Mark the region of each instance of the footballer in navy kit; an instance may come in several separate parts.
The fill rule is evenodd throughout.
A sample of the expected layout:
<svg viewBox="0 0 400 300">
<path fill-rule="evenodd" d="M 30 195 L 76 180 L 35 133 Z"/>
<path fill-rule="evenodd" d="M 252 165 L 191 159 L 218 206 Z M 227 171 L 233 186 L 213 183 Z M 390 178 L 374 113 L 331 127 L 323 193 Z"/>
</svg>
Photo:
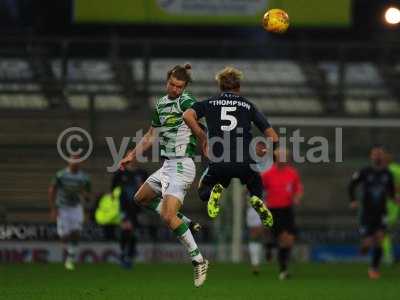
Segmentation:
<svg viewBox="0 0 400 300">
<path fill-rule="evenodd" d="M 203 175 L 199 187 L 199 196 L 204 201 L 208 201 L 207 206 L 208 213 L 211 218 L 215 218 L 218 214 L 220 209 L 219 202 L 223 189 L 228 186 L 232 178 L 239 178 L 247 187 L 251 195 L 250 202 L 257 212 L 264 226 L 272 226 L 273 220 L 272 215 L 262 201 L 263 195 L 262 183 L 258 171 L 251 166 L 256 162 L 253 152 L 251 128 L 253 123 L 263 134 L 265 138 L 272 140 L 274 148 L 278 145 L 278 136 L 262 113 L 247 99 L 240 95 L 240 86 L 242 75 L 240 71 L 232 67 L 226 67 L 216 75 L 221 93 L 204 101 L 196 103 L 184 113 L 184 119 L 186 123 L 192 130 L 200 142 L 204 153 L 210 160 L 209 166 Z M 204 117 L 206 121 L 208 132 L 208 138 L 203 129 L 199 126 L 198 120 Z"/>
<path fill-rule="evenodd" d="M 351 208 L 355 209 L 360 205 L 360 232 L 362 236 L 362 243 L 361 247 L 362 253 L 366 254 L 371 247 L 372 249 L 372 258 L 370 267 L 368 274 L 371 279 L 376 279 L 380 277 L 379 268 L 382 255 L 382 243 L 386 226 L 386 216 L 387 198 L 394 199 L 394 193 L 395 195 L 393 176 L 387 168 L 385 157 L 385 152 L 382 146 L 374 146 L 370 152 L 371 165 L 364 168 L 354 173 L 350 182 L 349 188 L 349 192 L 351 204 Z M 361 186 L 361 197 L 357 200 L 356 193 L 356 187 Z"/>
</svg>

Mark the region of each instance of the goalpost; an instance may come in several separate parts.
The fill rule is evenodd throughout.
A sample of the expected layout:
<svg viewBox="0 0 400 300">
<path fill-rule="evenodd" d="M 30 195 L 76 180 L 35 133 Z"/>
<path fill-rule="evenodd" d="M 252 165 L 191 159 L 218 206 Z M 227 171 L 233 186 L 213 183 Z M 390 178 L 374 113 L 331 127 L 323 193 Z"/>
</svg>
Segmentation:
<svg viewBox="0 0 400 300">
<path fill-rule="evenodd" d="M 232 187 L 232 217 L 233 221 L 232 228 L 231 256 L 231 261 L 237 263 L 242 261 L 242 241 L 244 224 L 243 223 L 244 216 L 243 212 L 244 212 L 245 205 L 243 197 L 243 189 L 241 184 L 238 179 L 233 179 L 231 183 Z"/>
<path fill-rule="evenodd" d="M 233 179 L 228 187 L 224 192 L 220 202 L 221 210 L 219 215 L 216 219 L 214 224 L 215 228 L 215 232 L 217 232 L 216 238 L 217 258 L 219 261 L 240 262 L 242 261 L 243 240 L 244 226 L 244 212 L 246 199 L 243 199 L 243 187 L 238 179 Z"/>
</svg>

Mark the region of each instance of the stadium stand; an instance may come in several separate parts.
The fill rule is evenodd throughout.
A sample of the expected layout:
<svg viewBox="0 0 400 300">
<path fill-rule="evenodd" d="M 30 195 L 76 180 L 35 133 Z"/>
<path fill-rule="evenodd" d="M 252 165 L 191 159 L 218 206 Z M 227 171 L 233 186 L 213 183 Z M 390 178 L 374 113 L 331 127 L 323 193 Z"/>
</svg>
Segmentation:
<svg viewBox="0 0 400 300">
<path fill-rule="evenodd" d="M 5 79 L 9 79 L 32 80 L 33 78 L 33 74 L 30 68 L 28 62 L 20 58 L 4 58 L 0 60 L 0 77 L 2 80 Z"/>
<path fill-rule="evenodd" d="M 28 62 L 21 58 L 0 58 L 0 107 L 3 108 L 28 109 L 47 109 L 47 101 L 40 93 L 40 87 L 34 80 L 34 76 Z"/>
<path fill-rule="evenodd" d="M 195 83 L 190 89 L 197 97 L 203 98 L 218 91 L 213 76 L 215 72 L 227 65 L 235 65 L 245 73 L 243 91 L 263 109 L 274 114 L 307 114 L 314 115 L 330 113 L 338 108 L 341 114 L 358 115 L 373 114 L 392 115 L 398 113 L 396 102 L 399 97 L 396 81 L 399 71 L 395 64 L 371 56 L 371 60 L 351 61 L 352 54 L 358 50 L 353 45 L 345 46 L 331 54 L 332 58 L 328 60 L 308 60 L 308 51 L 323 50 L 325 46 L 306 45 L 299 50 L 296 45 L 289 45 L 289 49 L 298 53 L 295 59 L 289 55 L 276 59 L 272 56 L 259 57 L 249 56 L 250 46 L 242 55 L 229 52 L 230 42 L 220 43 L 226 49 L 212 55 L 210 52 L 192 51 L 197 55 L 192 57 L 176 55 L 179 50 L 172 43 L 152 41 L 146 42 L 112 39 L 94 40 L 71 39 L 65 40 L 52 40 L 27 42 L 23 40 L 2 49 L 0 84 L 1 94 L 11 96 L 0 99 L 0 107 L 22 109 L 26 103 L 19 97 L 11 95 L 15 93 L 30 94 L 32 99 L 27 105 L 27 109 L 45 109 L 55 107 L 68 107 L 72 109 L 85 110 L 90 109 L 90 100 L 99 97 L 98 109 L 107 110 L 123 110 L 127 108 L 138 108 L 150 98 L 157 95 L 163 90 L 166 70 L 172 65 L 185 62 L 192 63 Z M 160 47 L 164 49 L 166 54 L 173 52 L 175 57 L 161 58 L 150 54 Z M 210 45 L 193 41 L 181 52 L 188 53 L 187 48 Z M 100 50 L 89 54 L 87 49 L 96 49 Z M 221 58 L 220 53 L 227 53 L 226 58 Z"/>
</svg>

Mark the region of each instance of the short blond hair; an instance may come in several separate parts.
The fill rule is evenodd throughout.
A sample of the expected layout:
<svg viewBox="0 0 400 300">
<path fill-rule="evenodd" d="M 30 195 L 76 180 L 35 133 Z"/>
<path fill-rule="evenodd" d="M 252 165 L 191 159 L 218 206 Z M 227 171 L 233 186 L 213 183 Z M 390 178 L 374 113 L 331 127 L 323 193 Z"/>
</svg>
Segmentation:
<svg viewBox="0 0 400 300">
<path fill-rule="evenodd" d="M 234 90 L 238 88 L 240 88 L 240 82 L 243 78 L 243 73 L 239 70 L 233 67 L 228 66 L 223 69 L 217 73 L 215 78 L 217 81 L 221 90 L 223 91 Z"/>
</svg>

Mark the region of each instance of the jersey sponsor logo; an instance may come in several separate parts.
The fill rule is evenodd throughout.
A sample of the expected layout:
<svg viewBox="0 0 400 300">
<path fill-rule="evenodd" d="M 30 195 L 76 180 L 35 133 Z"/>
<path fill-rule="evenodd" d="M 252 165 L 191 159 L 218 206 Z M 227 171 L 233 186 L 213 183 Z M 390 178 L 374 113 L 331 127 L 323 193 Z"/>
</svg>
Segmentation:
<svg viewBox="0 0 400 300">
<path fill-rule="evenodd" d="M 180 118 L 176 116 L 166 116 L 168 117 L 162 119 L 165 119 L 161 122 L 163 122 L 163 125 L 169 126 L 178 124 L 179 123 L 180 123 L 181 118 Z"/>
</svg>

